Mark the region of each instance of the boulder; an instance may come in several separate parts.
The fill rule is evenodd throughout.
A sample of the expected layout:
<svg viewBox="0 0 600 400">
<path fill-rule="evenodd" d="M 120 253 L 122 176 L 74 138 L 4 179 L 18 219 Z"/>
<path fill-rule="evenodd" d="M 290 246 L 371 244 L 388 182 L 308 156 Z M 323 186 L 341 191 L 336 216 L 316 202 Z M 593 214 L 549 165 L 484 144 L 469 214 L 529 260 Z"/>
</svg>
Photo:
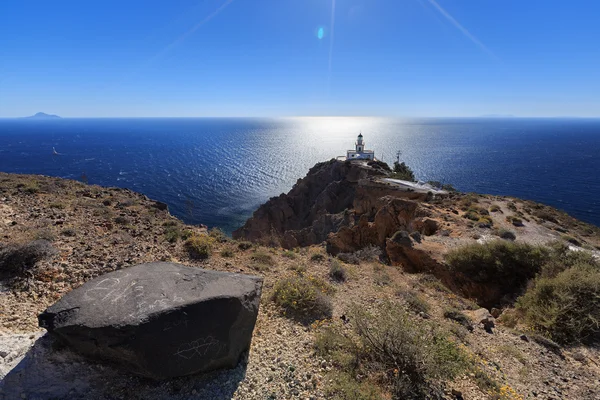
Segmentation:
<svg viewBox="0 0 600 400">
<path fill-rule="evenodd" d="M 492 330 L 495 326 L 495 319 L 486 308 L 481 308 L 471 312 L 471 317 L 475 324 L 482 324 L 484 329 L 489 333 L 492 333 Z"/>
<path fill-rule="evenodd" d="M 138 265 L 101 276 L 70 292 L 39 315 L 39 324 L 82 354 L 95 358 L 117 362 L 136 374 L 159 380 L 218 369 L 235 367 L 244 353 L 249 349 L 258 312 L 263 278 L 252 276 L 205 270 L 172 263 L 158 262 Z"/>
</svg>

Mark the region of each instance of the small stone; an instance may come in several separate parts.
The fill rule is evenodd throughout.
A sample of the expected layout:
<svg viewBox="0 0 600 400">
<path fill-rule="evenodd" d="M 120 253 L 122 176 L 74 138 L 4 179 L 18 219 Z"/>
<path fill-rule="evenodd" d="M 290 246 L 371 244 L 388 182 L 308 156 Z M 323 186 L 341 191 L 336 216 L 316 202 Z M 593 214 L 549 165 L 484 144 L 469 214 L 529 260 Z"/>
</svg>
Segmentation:
<svg viewBox="0 0 600 400">
<path fill-rule="evenodd" d="M 457 400 L 462 400 L 464 399 L 462 394 L 463 393 L 455 389 L 453 389 L 452 388 L 451 393 L 455 398 Z"/>
<path fill-rule="evenodd" d="M 521 336 L 520 334 L 520 339 L 526 342 L 530 342 L 529 341 L 528 337 L 524 334 L 522 334 Z"/>
</svg>

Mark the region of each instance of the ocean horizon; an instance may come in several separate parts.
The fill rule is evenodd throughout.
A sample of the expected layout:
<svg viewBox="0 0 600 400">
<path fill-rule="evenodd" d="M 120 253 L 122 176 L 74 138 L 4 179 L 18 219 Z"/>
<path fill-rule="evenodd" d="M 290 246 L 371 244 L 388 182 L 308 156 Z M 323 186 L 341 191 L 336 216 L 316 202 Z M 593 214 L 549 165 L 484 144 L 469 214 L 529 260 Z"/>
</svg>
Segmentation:
<svg viewBox="0 0 600 400">
<path fill-rule="evenodd" d="M 270 198 L 289 191 L 298 179 L 302 178 L 315 163 L 343 155 L 354 146 L 357 135 L 362 131 L 367 149 L 375 150 L 375 156 L 391 165 L 400 150 L 400 159 L 410 165 L 419 181 L 433 180 L 451 184 L 460 191 L 512 196 L 548 204 L 586 222 L 600 226 L 600 118 L 423 118 L 333 117 L 241 118 L 124 118 L 0 119 L 0 172 L 39 174 L 87 181 L 91 184 L 128 188 L 168 204 L 171 212 L 187 223 L 217 226 L 229 233 L 243 224 L 256 208 Z"/>
</svg>

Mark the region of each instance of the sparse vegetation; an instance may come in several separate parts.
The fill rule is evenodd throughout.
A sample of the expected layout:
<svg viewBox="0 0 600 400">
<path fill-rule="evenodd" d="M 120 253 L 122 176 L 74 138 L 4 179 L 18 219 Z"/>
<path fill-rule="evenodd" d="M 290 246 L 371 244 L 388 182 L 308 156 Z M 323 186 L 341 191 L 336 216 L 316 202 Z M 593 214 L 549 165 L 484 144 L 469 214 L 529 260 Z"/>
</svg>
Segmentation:
<svg viewBox="0 0 600 400">
<path fill-rule="evenodd" d="M 181 225 L 176 222 L 168 221 L 169 222 L 162 225 L 166 227 L 163 233 L 165 235 L 165 239 L 170 243 L 175 243 L 180 240 L 186 240 L 192 236 L 193 232 L 187 229 L 183 229 Z"/>
<path fill-rule="evenodd" d="M 314 262 L 320 262 L 324 261 L 326 257 L 323 254 L 319 253 L 315 253 L 311 255 L 310 260 Z"/>
<path fill-rule="evenodd" d="M 470 319 L 464 314 L 458 310 L 454 309 L 446 309 L 443 314 L 445 318 L 449 319 L 456 322 L 465 328 L 469 331 L 473 331 L 473 327 Z"/>
<path fill-rule="evenodd" d="M 207 235 L 203 234 L 194 234 L 186 240 L 184 244 L 185 249 L 188 251 L 189 256 L 193 259 L 197 259 L 201 260 L 210 257 L 215 239 Z"/>
<path fill-rule="evenodd" d="M 244 251 L 249 249 L 253 247 L 253 244 L 250 242 L 246 241 L 242 241 L 238 243 L 238 247 L 239 249 Z"/>
<path fill-rule="evenodd" d="M 226 235 L 221 229 L 217 227 L 214 227 L 209 230 L 209 236 L 210 236 L 215 239 L 215 241 L 222 243 L 227 241 L 228 239 Z"/>
<path fill-rule="evenodd" d="M 120 225 L 126 225 L 130 223 L 129 219 L 124 216 L 119 216 L 114 219 L 114 222 Z"/>
<path fill-rule="evenodd" d="M 580 241 L 574 237 L 569 235 L 564 234 L 560 236 L 562 237 L 561 238 L 567 242 L 574 245 L 574 246 L 581 247 L 582 245 Z"/>
<path fill-rule="evenodd" d="M 404 180 L 408 181 L 413 182 L 415 181 L 415 177 L 414 173 L 409 166 L 404 163 L 405 162 L 400 163 L 397 161 L 394 163 L 393 172 L 390 176 L 391 178 L 396 179 Z"/>
<path fill-rule="evenodd" d="M 329 356 L 336 360 L 339 369 L 335 380 L 352 378 L 355 382 L 354 388 L 362 382 L 354 377 L 375 374 L 381 379 L 381 383 L 392 393 L 393 398 L 408 399 L 436 398 L 442 394 L 440 380 L 451 379 L 467 368 L 467 357 L 456 344 L 447 338 L 447 334 L 433 324 L 412 317 L 395 304 L 388 301 L 377 307 L 375 314 L 367 313 L 362 307 L 353 306 L 349 313 L 354 329 L 354 335 L 342 334 L 341 328 L 325 330 L 318 335 L 316 342 L 317 352 L 323 356 Z"/>
<path fill-rule="evenodd" d="M 286 315 L 304 322 L 311 322 L 317 319 L 330 318 L 332 314 L 332 306 L 330 296 L 333 292 L 333 288 L 328 284 L 318 278 L 310 276 L 295 276 L 280 280 L 276 283 L 271 297 L 273 301 L 285 311 Z"/>
<path fill-rule="evenodd" d="M 296 259 L 297 255 L 292 251 L 288 250 L 285 250 L 282 254 L 283 257 L 290 259 Z"/>
<path fill-rule="evenodd" d="M 382 251 L 378 246 L 371 245 L 363 248 L 355 252 L 354 255 L 360 261 L 370 262 L 375 261 L 379 261 Z"/>
<path fill-rule="evenodd" d="M 346 270 L 338 260 L 334 259 L 333 259 L 330 264 L 329 273 L 330 278 L 335 281 L 339 282 L 343 282 L 346 281 L 347 277 L 347 272 Z"/>
<path fill-rule="evenodd" d="M 71 228 L 66 228 L 61 231 L 61 234 L 68 237 L 72 237 L 76 236 L 76 232 L 75 229 Z"/>
<path fill-rule="evenodd" d="M 374 283 L 379 286 L 386 286 L 390 284 L 391 282 L 391 278 L 387 272 L 384 265 L 380 264 L 373 264 L 373 275 Z"/>
<path fill-rule="evenodd" d="M 356 253 L 338 253 L 337 258 L 343 262 L 348 264 L 352 264 L 356 265 L 360 264 L 360 259 L 354 254 Z"/>
<path fill-rule="evenodd" d="M 431 307 L 428 302 L 424 300 L 421 296 L 416 293 L 412 291 L 406 290 L 397 290 L 396 295 L 405 301 L 409 309 L 417 314 L 422 313 L 428 313 Z"/>
<path fill-rule="evenodd" d="M 58 252 L 48 240 L 35 240 L 28 243 L 20 245 L 15 244 L 7 245 L 0 244 L 0 277 L 7 278 L 18 276 L 33 268 L 37 262 L 45 258 L 53 256 Z"/>
<path fill-rule="evenodd" d="M 233 249 L 230 247 L 225 247 L 220 251 L 220 255 L 223 257 L 228 258 L 233 257 L 234 253 Z"/>
<path fill-rule="evenodd" d="M 505 229 L 501 228 L 494 231 L 494 234 L 499 237 L 503 239 L 512 241 L 516 240 L 516 234 L 512 231 Z"/>
<path fill-rule="evenodd" d="M 446 260 L 451 270 L 462 273 L 475 282 L 489 284 L 494 283 L 501 287 L 508 293 L 515 293 L 521 288 L 541 270 L 542 266 L 549 258 L 549 250 L 542 246 L 535 246 L 527 244 L 496 240 L 482 244 L 476 243 L 452 250 L 446 256 Z"/>
<path fill-rule="evenodd" d="M 600 340 L 600 278 L 600 265 L 595 262 L 579 262 L 571 267 L 555 274 L 542 275 L 536 279 L 530 289 L 517 301 L 517 309 L 524 313 L 524 320 L 535 329 L 560 343 L 596 342 Z"/>
<path fill-rule="evenodd" d="M 262 249 L 258 249 L 254 251 L 251 257 L 253 263 L 252 267 L 259 272 L 263 272 L 269 270 L 270 267 L 276 264 L 275 260 L 271 254 Z"/>
</svg>

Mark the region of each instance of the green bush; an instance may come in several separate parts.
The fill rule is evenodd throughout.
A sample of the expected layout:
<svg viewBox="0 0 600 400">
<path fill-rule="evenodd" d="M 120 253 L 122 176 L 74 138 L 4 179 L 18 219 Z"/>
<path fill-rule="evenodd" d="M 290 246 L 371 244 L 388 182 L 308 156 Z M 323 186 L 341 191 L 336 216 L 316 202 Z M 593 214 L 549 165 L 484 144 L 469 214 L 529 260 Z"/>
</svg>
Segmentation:
<svg viewBox="0 0 600 400">
<path fill-rule="evenodd" d="M 189 256 L 193 259 L 205 259 L 210 257 L 215 239 L 209 236 L 204 234 L 200 235 L 195 234 L 188 238 L 184 244 L 184 248 L 188 251 Z"/>
<path fill-rule="evenodd" d="M 276 282 L 271 298 L 276 304 L 284 309 L 287 315 L 303 322 L 310 322 L 317 319 L 330 318 L 332 314 L 333 308 L 330 297 L 333 290 L 327 283 L 322 281 L 317 278 L 308 276 L 296 276 L 286 278 Z"/>
<path fill-rule="evenodd" d="M 462 273 L 475 282 L 486 284 L 496 284 L 509 292 L 516 292 L 527 284 L 527 281 L 535 276 L 550 257 L 550 250 L 542 246 L 535 246 L 527 244 L 497 240 L 481 244 L 477 243 L 464 246 L 450 251 L 446 256 L 446 261 L 449 266 L 450 270 Z"/>
<path fill-rule="evenodd" d="M 414 172 L 404 162 L 400 163 L 396 161 L 394 164 L 393 172 L 390 176 L 391 178 L 396 179 L 404 180 L 414 182 L 415 178 Z"/>
<path fill-rule="evenodd" d="M 186 229 L 182 230 L 178 223 L 170 224 L 166 224 L 166 223 L 162 225 L 166 227 L 163 233 L 165 235 L 165 239 L 170 243 L 174 243 L 180 240 L 186 240 L 192 236 L 193 232 Z"/>
<path fill-rule="evenodd" d="M 559 343 L 598 342 L 600 338 L 600 266 L 596 264 L 581 263 L 560 272 L 555 276 L 541 276 L 536 279 L 531 287 L 517 302 L 517 309 L 524 314 L 525 321 L 537 331 L 544 333 Z"/>
</svg>

